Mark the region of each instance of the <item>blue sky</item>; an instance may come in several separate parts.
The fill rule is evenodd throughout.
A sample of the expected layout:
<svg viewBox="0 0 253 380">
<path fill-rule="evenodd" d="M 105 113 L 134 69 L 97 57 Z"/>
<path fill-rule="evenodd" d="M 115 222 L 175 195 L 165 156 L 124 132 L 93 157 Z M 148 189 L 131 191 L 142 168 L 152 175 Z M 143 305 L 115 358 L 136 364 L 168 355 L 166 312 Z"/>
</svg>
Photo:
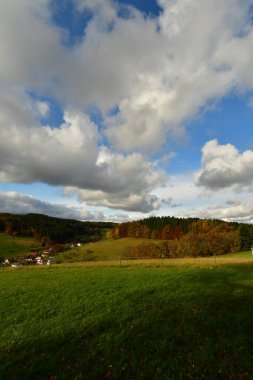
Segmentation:
<svg viewBox="0 0 253 380">
<path fill-rule="evenodd" d="M 2 32 L 0 38 L 0 127 L 1 131 L 0 150 L 0 211 L 5 212 L 43 212 L 51 215 L 87 220 L 107 220 L 120 221 L 158 215 L 193 216 L 252 222 L 253 201 L 251 196 L 253 187 L 253 76 L 252 71 L 253 49 L 252 0 L 223 0 L 174 0 L 63 0 L 21 0 L 14 6 L 8 0 L 4 0 L 0 17 Z"/>
</svg>

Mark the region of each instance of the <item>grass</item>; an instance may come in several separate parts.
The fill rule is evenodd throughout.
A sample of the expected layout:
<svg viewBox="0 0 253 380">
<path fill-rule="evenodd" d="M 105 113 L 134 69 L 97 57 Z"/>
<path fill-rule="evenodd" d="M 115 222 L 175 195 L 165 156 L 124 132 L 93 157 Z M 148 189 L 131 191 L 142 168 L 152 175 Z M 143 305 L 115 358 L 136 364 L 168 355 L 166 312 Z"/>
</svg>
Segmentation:
<svg viewBox="0 0 253 380">
<path fill-rule="evenodd" d="M 80 247 L 73 249 L 67 251 L 57 256 L 57 262 L 78 262 L 87 261 L 108 260 L 112 260 L 119 259 L 127 250 L 131 245 L 138 245 L 144 242 L 154 242 L 160 245 L 161 241 L 157 240 L 136 238 L 121 238 L 123 239 L 111 240 L 103 240 L 95 243 L 91 243 L 85 244 Z"/>
<path fill-rule="evenodd" d="M 88 243 L 74 249 L 69 250 L 62 253 L 58 255 L 56 259 L 57 263 L 74 263 L 85 262 L 115 260 L 121 260 L 125 261 L 129 247 L 142 244 L 143 243 L 151 243 L 160 244 L 163 242 L 160 240 L 145 239 L 135 238 L 123 238 L 115 240 L 104 240 L 94 243 Z M 237 258 L 241 259 L 243 258 L 248 259 L 252 258 L 251 250 L 246 252 L 243 252 L 219 256 L 216 256 L 215 260 L 219 260 L 223 258 Z M 214 256 L 207 259 L 213 261 L 214 260 Z"/>
<path fill-rule="evenodd" d="M 0 257 L 7 258 L 11 258 L 25 255 L 30 249 L 41 246 L 40 245 L 40 244 L 33 239 L 35 238 L 29 237 L 17 237 L 17 236 L 13 238 L 12 236 L 2 233 L 0 233 Z"/>
<path fill-rule="evenodd" d="M 250 251 L 243 251 L 245 252 L 241 252 L 229 254 L 226 255 L 227 258 L 253 258 L 252 252 Z"/>
<path fill-rule="evenodd" d="M 50 268 L 22 269 L 0 269 L 0 312 L 1 320 L 0 343 L 0 379 L 63 379 L 149 379 L 164 379 L 168 380 L 189 379 L 253 379 L 253 318 L 253 263 L 246 259 L 229 258 L 226 265 L 217 258 L 216 266 L 213 261 L 180 261 L 181 265 L 171 261 L 160 263 L 157 267 L 147 261 L 136 263 L 132 266 L 113 267 L 119 262 L 107 262 L 107 266 L 101 267 L 102 263 L 64 264 Z"/>
</svg>

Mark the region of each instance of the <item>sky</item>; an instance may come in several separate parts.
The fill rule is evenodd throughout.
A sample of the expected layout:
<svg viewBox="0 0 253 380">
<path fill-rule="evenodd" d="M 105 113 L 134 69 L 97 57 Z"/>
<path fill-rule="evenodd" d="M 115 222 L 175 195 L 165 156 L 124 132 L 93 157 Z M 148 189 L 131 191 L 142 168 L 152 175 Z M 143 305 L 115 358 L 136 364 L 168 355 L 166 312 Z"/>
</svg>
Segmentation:
<svg viewBox="0 0 253 380">
<path fill-rule="evenodd" d="M 52 216 L 85 220 L 124 221 L 166 215 L 182 217 L 216 218 L 231 221 L 253 223 L 253 69 L 253 0 L 79 0 L 1 0 L 0 33 L 0 211 L 16 213 L 42 213 Z"/>
</svg>

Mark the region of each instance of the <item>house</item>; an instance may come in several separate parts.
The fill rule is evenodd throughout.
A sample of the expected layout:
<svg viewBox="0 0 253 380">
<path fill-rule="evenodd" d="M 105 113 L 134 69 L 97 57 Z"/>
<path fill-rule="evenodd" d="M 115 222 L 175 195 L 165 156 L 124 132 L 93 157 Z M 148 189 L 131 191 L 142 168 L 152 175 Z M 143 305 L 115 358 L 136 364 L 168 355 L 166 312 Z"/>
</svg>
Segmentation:
<svg viewBox="0 0 253 380">
<path fill-rule="evenodd" d="M 42 265 L 43 263 L 42 257 L 40 256 L 38 256 L 34 259 L 36 259 L 37 264 Z"/>
</svg>

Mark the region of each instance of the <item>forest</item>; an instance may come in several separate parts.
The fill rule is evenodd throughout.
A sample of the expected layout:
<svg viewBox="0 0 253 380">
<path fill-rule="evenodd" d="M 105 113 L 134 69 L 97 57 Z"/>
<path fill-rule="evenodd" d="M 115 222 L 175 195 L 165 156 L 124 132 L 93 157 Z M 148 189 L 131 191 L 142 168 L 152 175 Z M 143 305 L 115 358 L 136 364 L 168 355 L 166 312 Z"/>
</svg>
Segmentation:
<svg viewBox="0 0 253 380">
<path fill-rule="evenodd" d="M 44 244 L 41 245 L 47 245 L 50 243 L 64 243 L 76 241 L 80 241 L 84 243 L 98 241 L 105 233 L 108 229 L 112 229 L 115 225 L 113 223 L 103 222 L 93 222 L 85 221 L 85 222 L 69 219 L 56 218 L 41 214 L 30 213 L 30 214 L 21 215 L 11 214 L 0 214 L 0 232 L 3 232 L 13 236 L 19 235 L 26 236 L 34 236 Z"/>
<path fill-rule="evenodd" d="M 219 220 L 212 220 L 193 218 L 179 218 L 166 216 L 168 217 L 151 217 L 138 221 L 122 223 L 118 225 L 108 233 L 110 237 L 114 239 L 126 237 L 145 238 L 151 240 L 150 243 L 141 244 L 132 248 L 128 254 L 132 256 L 141 257 L 175 257 L 198 256 L 209 256 L 249 250 L 253 241 L 253 226 L 249 224 L 238 223 L 234 222 L 227 222 Z M 157 245 L 151 239 L 161 240 L 164 243 Z"/>
</svg>

